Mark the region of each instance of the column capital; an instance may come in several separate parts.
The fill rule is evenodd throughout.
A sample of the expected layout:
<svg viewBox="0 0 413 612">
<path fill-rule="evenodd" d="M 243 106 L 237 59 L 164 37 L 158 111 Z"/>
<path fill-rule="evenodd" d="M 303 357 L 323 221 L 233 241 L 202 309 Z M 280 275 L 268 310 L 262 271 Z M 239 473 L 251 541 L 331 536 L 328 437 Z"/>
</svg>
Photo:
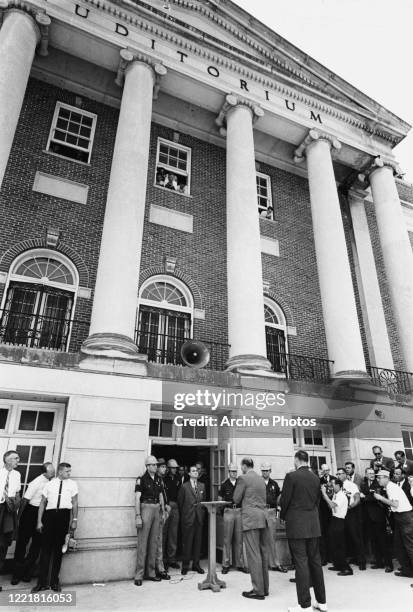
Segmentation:
<svg viewBox="0 0 413 612">
<path fill-rule="evenodd" d="M 366 186 L 368 186 L 370 182 L 370 177 L 375 171 L 384 168 L 390 168 L 394 177 L 401 178 L 404 174 L 396 161 L 377 155 L 371 162 L 358 176 L 360 181 L 363 181 Z"/>
<path fill-rule="evenodd" d="M 128 69 L 135 62 L 139 62 L 145 64 L 151 68 L 153 72 L 154 78 L 153 99 L 157 99 L 160 87 L 161 78 L 167 74 L 167 68 L 160 62 L 158 62 L 149 56 L 143 53 L 135 51 L 129 48 L 121 48 L 119 54 L 120 54 L 119 65 L 116 77 L 115 82 L 119 87 L 123 86 L 125 74 Z"/>
<path fill-rule="evenodd" d="M 221 135 L 226 136 L 226 119 L 229 111 L 237 106 L 245 106 L 250 110 L 253 124 L 261 117 L 264 116 L 264 111 L 260 105 L 249 99 L 238 95 L 237 93 L 227 94 L 224 102 L 215 121 Z"/>
<path fill-rule="evenodd" d="M 323 140 L 328 142 L 330 146 L 332 153 L 337 152 L 341 149 L 341 144 L 338 139 L 331 135 L 325 132 L 321 132 L 314 129 L 310 129 L 307 135 L 301 143 L 297 148 L 294 153 L 294 162 L 298 163 L 302 162 L 306 154 L 306 151 L 308 147 L 318 141 L 322 141 Z"/>
<path fill-rule="evenodd" d="M 6 13 L 19 12 L 31 17 L 31 22 L 35 31 L 37 42 L 39 46 L 38 51 L 39 55 L 44 56 L 48 56 L 48 30 L 51 23 L 51 20 L 45 11 L 41 11 L 33 10 L 33 8 L 30 4 L 23 1 L 7 0 L 0 0 L 0 27 L 2 26 Z"/>
</svg>

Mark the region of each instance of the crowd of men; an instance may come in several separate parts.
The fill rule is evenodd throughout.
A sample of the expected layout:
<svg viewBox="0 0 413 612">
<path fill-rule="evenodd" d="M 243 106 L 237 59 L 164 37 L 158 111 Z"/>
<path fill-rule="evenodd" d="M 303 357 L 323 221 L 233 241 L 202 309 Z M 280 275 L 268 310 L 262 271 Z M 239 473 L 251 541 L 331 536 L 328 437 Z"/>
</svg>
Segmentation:
<svg viewBox="0 0 413 612">
<path fill-rule="evenodd" d="M 286 475 L 282 492 L 276 481 L 271 478 L 271 464 L 261 463 L 261 477 L 254 471 L 252 458 L 243 458 L 240 476 L 236 463 L 228 466 L 228 478 L 219 486 L 218 499 L 226 502 L 223 512 L 223 534 L 222 573 L 226 574 L 233 568 L 251 575 L 252 590 L 241 593 L 246 598 L 263 599 L 269 594 L 268 570 L 287 572 L 279 560 L 276 535 L 277 516 L 285 522 L 290 555 L 296 571 L 295 580 L 299 606 L 289 610 L 311 610 L 310 584 L 315 589 L 316 609 L 327 610 L 322 564 L 333 563 L 328 569 L 337 572 L 338 577 L 353 575 L 351 565 L 357 564 L 362 571 L 366 569 L 366 561 L 371 552 L 374 559 L 370 568 L 393 572 L 393 558 L 397 558 L 401 567 L 394 572 L 398 576 L 413 576 L 413 461 L 406 458 L 404 451 L 396 451 L 393 459 L 384 456 L 381 447 L 374 446 L 372 459 L 363 476 L 355 473 L 355 464 L 349 461 L 332 476 L 328 466 L 324 465 L 317 476 L 308 464 L 308 453 L 299 450 L 294 457 L 295 469 Z M 166 463 L 151 456 L 146 459 L 146 473 L 136 481 L 136 524 L 138 531 L 138 558 L 135 584 L 140 587 L 144 579 L 155 581 L 170 580 L 169 568 L 181 569 L 183 575 L 187 574 L 191 563 L 193 572 L 205 573 L 200 564 L 204 511 L 201 502 L 208 499 L 207 477 L 202 464 L 193 465 L 189 469 L 179 468 L 176 460 L 171 459 Z M 177 550 L 181 551 L 182 567 L 177 560 Z"/>
<path fill-rule="evenodd" d="M 23 496 L 21 498 L 21 475 L 18 468 L 20 458 L 16 451 L 10 450 L 3 455 L 3 466 L 0 470 L 0 571 L 3 567 L 8 549 L 14 539 L 16 540 L 13 574 L 11 584 L 16 585 L 20 582 L 30 582 L 38 565 L 38 576 L 37 583 L 31 591 L 36 592 L 49 589 L 60 592 L 59 576 L 63 554 L 67 549 L 70 537 L 77 528 L 78 500 L 78 486 L 71 478 L 71 465 L 63 462 L 58 465 L 56 471 L 51 462 L 43 464 L 41 474 L 28 484 Z"/>
</svg>

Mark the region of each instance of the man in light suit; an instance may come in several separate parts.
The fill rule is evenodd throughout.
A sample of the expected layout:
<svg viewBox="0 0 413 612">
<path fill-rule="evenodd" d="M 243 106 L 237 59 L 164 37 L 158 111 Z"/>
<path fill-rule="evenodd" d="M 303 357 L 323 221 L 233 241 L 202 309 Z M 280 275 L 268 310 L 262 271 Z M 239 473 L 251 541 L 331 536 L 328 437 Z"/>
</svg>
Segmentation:
<svg viewBox="0 0 413 612">
<path fill-rule="evenodd" d="M 319 539 L 321 534 L 318 511 L 320 496 L 320 478 L 313 473 L 308 464 L 308 453 L 300 450 L 295 453 L 294 462 L 296 470 L 286 474 L 283 486 L 280 503 L 281 507 L 281 519 L 286 521 L 286 533 L 296 571 L 296 587 L 299 606 L 287 608 L 289 612 L 312 611 L 310 589 L 310 585 L 313 586 L 316 599 L 315 609 L 327 611 L 324 580 L 319 549 Z"/>
<path fill-rule="evenodd" d="M 190 478 L 180 487 L 177 500 L 181 519 L 181 524 L 183 544 L 183 560 L 181 574 L 185 575 L 188 573 L 190 560 L 192 559 L 192 569 L 200 574 L 205 574 L 204 570 L 200 567 L 200 561 L 202 538 L 202 531 L 205 509 L 200 502 L 206 500 L 206 496 L 205 487 L 203 483 L 198 482 L 199 473 L 196 466 L 191 466 L 189 474 Z"/>
<path fill-rule="evenodd" d="M 244 458 L 241 463 L 241 469 L 243 473 L 237 480 L 233 496 L 234 504 L 241 504 L 241 513 L 243 536 L 246 548 L 247 561 L 250 571 L 253 590 L 241 592 L 245 598 L 264 600 L 269 593 L 269 586 L 267 542 L 270 537 L 266 515 L 266 490 L 265 481 L 253 469 L 254 465 L 252 458 Z"/>
</svg>

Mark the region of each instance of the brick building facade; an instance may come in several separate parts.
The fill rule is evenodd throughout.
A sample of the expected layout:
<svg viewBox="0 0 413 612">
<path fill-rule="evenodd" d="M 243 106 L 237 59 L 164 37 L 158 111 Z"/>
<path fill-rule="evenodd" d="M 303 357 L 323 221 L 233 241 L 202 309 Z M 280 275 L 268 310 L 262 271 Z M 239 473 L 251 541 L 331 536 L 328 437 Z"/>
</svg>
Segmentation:
<svg viewBox="0 0 413 612">
<path fill-rule="evenodd" d="M 413 231 L 413 188 L 400 179 L 392 149 L 407 133 L 410 126 L 316 63 L 230 2 L 161 2 L 81 0 L 77 2 L 1 1 L 0 52 L 7 59 L 0 68 L 0 450 L 18 449 L 24 484 L 37 474 L 43 460 L 69 461 L 80 487 L 79 552 L 65 561 L 62 578 L 69 582 L 123 578 L 133 575 L 135 544 L 133 484 L 149 451 L 187 464 L 201 457 L 210 471 L 212 497 L 230 462 L 247 455 L 272 462 L 272 475 L 281 482 L 297 447 L 309 449 L 314 470 L 325 461 L 335 468 L 351 457 L 362 472 L 370 456 L 372 443 L 379 442 L 387 455 L 402 447 L 413 453 L 412 379 L 413 355 L 405 340 L 412 332 L 413 279 L 401 273 L 412 268 L 413 254 L 405 245 Z M 316 427 L 299 426 L 293 421 L 286 427 L 183 428 L 175 424 L 172 393 L 196 390 L 285 393 L 284 406 L 266 406 L 265 416 L 316 418 Z M 187 337 L 205 342 L 211 357 L 207 367 L 199 370 L 183 367 L 179 347 Z M 217 414 L 262 416 L 260 409 L 219 407 Z M 211 412 L 201 405 L 185 408 L 185 415 L 199 416 Z M 384 219 L 387 210 L 392 209 L 394 222 L 389 234 Z M 175 173 L 175 188 L 166 188 L 167 175 Z"/>
</svg>

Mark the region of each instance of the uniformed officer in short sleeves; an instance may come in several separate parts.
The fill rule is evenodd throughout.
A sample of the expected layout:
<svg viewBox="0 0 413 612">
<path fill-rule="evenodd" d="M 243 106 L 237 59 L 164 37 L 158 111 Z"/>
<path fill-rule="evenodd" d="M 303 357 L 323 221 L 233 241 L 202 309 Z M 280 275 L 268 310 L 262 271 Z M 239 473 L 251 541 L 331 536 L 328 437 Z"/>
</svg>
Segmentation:
<svg viewBox="0 0 413 612">
<path fill-rule="evenodd" d="M 62 547 L 69 529 L 73 532 L 77 526 L 78 502 L 78 488 L 76 482 L 70 479 L 71 471 L 71 465 L 67 463 L 59 463 L 57 470 L 57 477 L 49 481 L 44 487 L 38 513 L 38 523 L 37 528 L 42 534 L 38 584 L 33 588 L 32 592 L 44 590 L 50 586 L 53 590 L 59 592 L 61 589 L 59 583 L 59 575 L 62 559 Z"/>
<path fill-rule="evenodd" d="M 278 483 L 270 477 L 271 469 L 271 463 L 263 463 L 261 466 L 262 475 L 266 485 L 266 497 L 267 517 L 270 537 L 267 546 L 267 550 L 269 565 L 269 569 L 285 573 L 287 570 L 281 566 L 276 548 L 276 541 L 277 513 L 278 499 L 281 492 Z"/>
<path fill-rule="evenodd" d="M 162 579 L 155 572 L 155 568 L 158 538 L 160 530 L 160 511 L 165 509 L 162 494 L 162 484 L 157 473 L 157 459 L 153 456 L 148 456 L 145 461 L 146 471 L 143 476 L 136 479 L 135 494 L 136 522 L 137 532 L 137 565 L 134 585 L 141 586 L 144 578 L 156 582 Z"/>
<path fill-rule="evenodd" d="M 230 506 L 224 507 L 223 512 L 223 530 L 224 528 L 223 543 L 222 572 L 224 574 L 229 572 L 231 565 L 231 558 L 234 566 L 240 571 L 246 572 L 243 553 L 242 523 L 241 516 L 241 506 L 234 503 L 233 498 L 237 477 L 237 464 L 231 463 L 228 468 L 229 472 L 229 478 L 222 483 L 218 492 L 218 499 L 226 502 L 230 502 Z"/>
</svg>

